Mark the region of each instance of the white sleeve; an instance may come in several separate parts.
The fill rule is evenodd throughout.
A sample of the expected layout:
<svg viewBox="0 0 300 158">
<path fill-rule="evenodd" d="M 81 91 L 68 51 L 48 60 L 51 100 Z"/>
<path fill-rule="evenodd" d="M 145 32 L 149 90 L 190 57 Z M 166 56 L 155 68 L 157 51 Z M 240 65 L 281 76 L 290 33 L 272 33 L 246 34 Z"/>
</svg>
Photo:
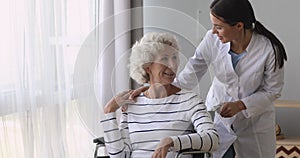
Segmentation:
<svg viewBox="0 0 300 158">
<path fill-rule="evenodd" d="M 194 133 L 185 135 L 173 136 L 171 137 L 174 143 L 174 147 L 173 150 L 176 151 L 187 149 L 191 149 L 205 151 L 213 151 L 217 149 L 219 145 L 219 137 L 212 120 L 210 114 L 207 112 L 206 107 L 200 99 L 194 99 L 198 105 L 195 108 L 191 109 L 192 116 L 191 117 L 191 121 L 193 124 L 194 128 L 197 133 Z"/>
<path fill-rule="evenodd" d="M 125 158 L 129 158 L 130 156 L 131 151 L 129 138 L 128 133 L 127 123 L 124 119 L 124 118 L 119 121 L 121 121 L 120 128 L 118 128 L 118 125 L 115 112 L 111 113 L 105 114 L 105 119 L 101 120 L 101 123 L 104 130 L 104 135 L 105 145 L 108 152 L 111 158 L 121 158 L 119 157 Z"/>
<path fill-rule="evenodd" d="M 279 69 L 277 66 L 276 71 L 274 71 L 275 63 L 275 56 L 273 52 L 271 52 L 273 51 L 269 52 L 269 56 L 265 65 L 264 75 L 263 79 L 262 84 L 258 91 L 257 91 L 251 95 L 242 99 L 241 99 L 247 108 L 247 109 L 242 111 L 245 117 L 249 118 L 250 117 L 257 114 L 269 109 L 265 106 L 273 106 L 273 101 L 280 97 L 284 82 L 284 68 Z"/>
<path fill-rule="evenodd" d="M 211 49 L 210 48 L 211 44 L 210 40 L 211 41 L 209 37 L 211 33 L 209 32 L 208 32 L 199 45 L 196 50 L 194 55 L 188 61 L 184 68 L 175 79 L 174 84 L 182 88 L 189 90 L 193 90 L 199 83 L 201 79 L 207 71 L 210 60 Z"/>
</svg>

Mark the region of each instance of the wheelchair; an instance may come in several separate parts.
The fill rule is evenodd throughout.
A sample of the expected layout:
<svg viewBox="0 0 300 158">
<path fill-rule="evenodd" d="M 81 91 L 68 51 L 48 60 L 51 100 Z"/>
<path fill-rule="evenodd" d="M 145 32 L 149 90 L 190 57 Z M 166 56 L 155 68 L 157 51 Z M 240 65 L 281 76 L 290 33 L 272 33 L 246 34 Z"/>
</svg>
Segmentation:
<svg viewBox="0 0 300 158">
<path fill-rule="evenodd" d="M 183 151 L 179 151 L 175 157 L 176 158 L 180 158 L 185 155 L 193 155 L 193 158 L 210 158 L 212 157 L 212 153 L 210 152 L 206 152 L 198 150 L 181 150 Z M 94 139 L 93 142 L 94 143 L 96 144 L 94 155 L 94 158 L 111 158 L 107 155 L 99 156 L 98 153 L 99 149 L 101 148 L 105 149 L 105 142 L 103 137 L 101 137 Z"/>
</svg>

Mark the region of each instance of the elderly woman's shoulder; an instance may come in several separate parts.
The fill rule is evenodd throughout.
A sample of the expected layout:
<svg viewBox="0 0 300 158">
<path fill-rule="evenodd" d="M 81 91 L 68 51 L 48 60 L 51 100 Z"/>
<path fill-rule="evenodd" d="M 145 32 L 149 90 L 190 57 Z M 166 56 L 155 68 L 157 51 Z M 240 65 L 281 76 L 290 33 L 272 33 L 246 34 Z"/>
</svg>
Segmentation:
<svg viewBox="0 0 300 158">
<path fill-rule="evenodd" d="M 178 92 L 177 95 L 179 95 L 190 100 L 194 100 L 200 102 L 204 102 L 204 101 L 200 95 L 199 94 L 192 91 L 191 90 L 181 89 L 182 90 Z"/>
</svg>

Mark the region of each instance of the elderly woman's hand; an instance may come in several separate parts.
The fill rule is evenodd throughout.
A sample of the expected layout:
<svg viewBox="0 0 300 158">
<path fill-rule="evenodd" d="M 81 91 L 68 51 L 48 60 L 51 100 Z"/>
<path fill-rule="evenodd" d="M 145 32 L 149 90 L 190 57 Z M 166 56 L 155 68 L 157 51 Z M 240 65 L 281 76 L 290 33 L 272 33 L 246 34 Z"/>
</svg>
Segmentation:
<svg viewBox="0 0 300 158">
<path fill-rule="evenodd" d="M 108 113 L 115 112 L 119 107 L 129 104 L 136 102 L 128 97 L 132 94 L 133 90 L 128 90 L 123 92 L 122 92 L 118 94 L 114 97 L 105 105 L 104 109 L 104 113 Z"/>
<path fill-rule="evenodd" d="M 174 146 L 173 141 L 170 137 L 165 137 L 167 138 L 162 139 L 155 150 L 151 158 L 165 158 L 169 150 L 169 148 Z"/>
</svg>

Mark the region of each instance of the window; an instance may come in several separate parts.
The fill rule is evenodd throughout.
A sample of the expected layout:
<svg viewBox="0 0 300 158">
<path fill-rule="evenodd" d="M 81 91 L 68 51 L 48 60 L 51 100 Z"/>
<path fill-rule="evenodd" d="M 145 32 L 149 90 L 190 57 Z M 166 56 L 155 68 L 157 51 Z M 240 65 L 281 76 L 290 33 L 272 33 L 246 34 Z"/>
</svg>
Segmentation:
<svg viewBox="0 0 300 158">
<path fill-rule="evenodd" d="M 64 0 L 66 1 L 56 0 L 42 1 L 38 0 L 34 1 L 28 0 L 14 0 L 10 1 L 0 1 L 0 17 L 5 21 L 1 24 L 0 35 L 1 46 L 0 50 L 0 91 L 1 95 L 0 100 L 1 106 L 2 104 L 0 115 L 5 113 L 14 112 L 19 109 L 19 105 L 14 105 L 17 98 L 23 97 L 23 103 L 28 101 L 24 95 L 42 97 L 49 95 L 45 92 L 45 88 L 64 89 L 72 83 L 72 77 L 74 66 L 78 52 L 82 43 L 95 26 L 96 24 L 95 18 L 97 14 L 95 10 L 95 4 L 99 1 L 89 0 Z M 56 87 L 45 87 L 45 83 L 50 84 Z M 7 104 L 7 107 L 2 106 Z"/>
<path fill-rule="evenodd" d="M 0 140 L 0 157 L 85 157 L 91 153 L 89 150 L 93 150 L 87 142 L 93 143 L 91 136 L 82 123 L 76 111 L 76 103 L 71 99 L 72 89 L 72 78 L 74 66 L 78 52 L 82 43 L 88 35 L 94 28 L 96 24 L 95 18 L 97 15 L 95 8 L 97 0 L 6 0 L 0 2 L 0 18 L 2 22 L 0 26 L 0 115 L 0 138 L 5 138 Z M 78 136 L 83 140 L 77 140 Z M 58 137 L 58 139 L 52 139 Z"/>
</svg>

